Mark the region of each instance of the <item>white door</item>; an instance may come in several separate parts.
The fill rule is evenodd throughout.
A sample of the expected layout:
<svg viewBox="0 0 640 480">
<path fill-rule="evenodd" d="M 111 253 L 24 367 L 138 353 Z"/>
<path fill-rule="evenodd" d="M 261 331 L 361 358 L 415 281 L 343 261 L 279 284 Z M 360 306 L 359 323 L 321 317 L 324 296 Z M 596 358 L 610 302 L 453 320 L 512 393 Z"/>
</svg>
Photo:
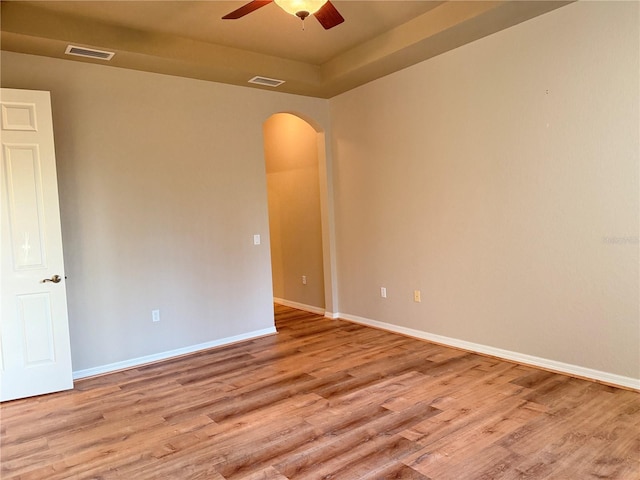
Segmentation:
<svg viewBox="0 0 640 480">
<path fill-rule="evenodd" d="M 73 388 L 64 270 L 50 97 L 49 92 L 6 89 L 0 89 L 1 125 L 1 225 L 0 248 L 2 267 L 0 281 L 1 300 L 0 321 L 0 401 L 4 401 Z"/>
</svg>

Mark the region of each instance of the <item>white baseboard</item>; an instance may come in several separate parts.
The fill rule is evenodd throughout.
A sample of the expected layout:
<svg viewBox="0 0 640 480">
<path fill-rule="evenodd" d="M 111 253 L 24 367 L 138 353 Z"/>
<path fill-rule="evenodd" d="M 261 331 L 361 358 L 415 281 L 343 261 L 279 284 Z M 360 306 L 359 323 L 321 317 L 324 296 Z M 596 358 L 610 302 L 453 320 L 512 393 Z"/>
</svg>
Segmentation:
<svg viewBox="0 0 640 480">
<path fill-rule="evenodd" d="M 252 339 L 277 333 L 275 327 L 272 327 L 264 329 L 250 332 L 243 334 L 199 344 L 132 359 L 113 363 L 97 367 L 75 371 L 73 373 L 73 380 L 104 374 L 135 367 L 199 351 Z"/>
<path fill-rule="evenodd" d="M 506 350 L 430 333 L 348 314 L 339 314 L 339 318 L 356 323 L 378 328 L 384 330 L 409 336 L 473 352 L 500 358 L 518 363 L 542 368 L 548 370 L 573 376 L 592 380 L 612 385 L 633 389 L 640 390 L 640 379 L 633 378 L 587 368 L 543 358 Z"/>
<path fill-rule="evenodd" d="M 273 299 L 274 303 L 293 308 L 321 315 L 325 315 L 325 311 L 324 308 L 317 307 L 296 302 L 275 297 Z"/>
</svg>

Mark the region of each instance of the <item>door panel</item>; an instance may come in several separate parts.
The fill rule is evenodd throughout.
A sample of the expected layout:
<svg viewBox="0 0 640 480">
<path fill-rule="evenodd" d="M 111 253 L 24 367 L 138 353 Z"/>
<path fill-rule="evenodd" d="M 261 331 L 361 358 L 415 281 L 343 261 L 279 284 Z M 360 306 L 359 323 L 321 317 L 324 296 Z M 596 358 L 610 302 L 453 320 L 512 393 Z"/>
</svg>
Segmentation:
<svg viewBox="0 0 640 480">
<path fill-rule="evenodd" d="M 0 326 L 0 401 L 4 401 L 68 389 L 73 387 L 61 234 L 50 100 L 48 92 L 2 89 L 0 95 L 2 131 L 1 197 L 1 219 L 0 253 L 2 264 Z"/>
<path fill-rule="evenodd" d="M 17 297 L 18 311 L 18 322 L 24 341 L 24 365 L 28 367 L 32 366 L 55 363 L 53 329 L 53 319 L 51 313 L 51 308 L 50 295 L 46 293 L 39 294 L 21 295 Z"/>
<path fill-rule="evenodd" d="M 41 173 L 39 153 L 37 145 L 4 145 L 9 217 L 13 262 L 15 271 L 31 268 L 46 268 L 43 248 L 43 213 Z"/>
<path fill-rule="evenodd" d="M 8 101 L 2 103 L 2 130 L 5 131 L 19 130 L 24 131 L 37 131 L 36 122 L 36 105 L 33 103 L 16 103 Z"/>
</svg>

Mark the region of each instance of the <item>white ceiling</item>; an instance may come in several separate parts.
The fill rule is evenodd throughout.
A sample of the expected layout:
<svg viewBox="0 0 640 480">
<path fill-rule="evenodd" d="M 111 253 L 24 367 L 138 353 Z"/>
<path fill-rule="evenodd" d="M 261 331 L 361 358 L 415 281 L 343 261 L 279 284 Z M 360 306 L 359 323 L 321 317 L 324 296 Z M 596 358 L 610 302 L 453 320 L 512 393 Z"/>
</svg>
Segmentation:
<svg viewBox="0 0 640 480">
<path fill-rule="evenodd" d="M 1 5 L 2 49 L 96 63 L 104 62 L 63 55 L 67 44 L 111 50 L 117 52 L 109 65 L 243 85 L 253 76 L 258 75 L 286 80 L 277 90 L 327 98 L 356 86 L 569 3 L 565 1 L 434 1 L 430 0 L 352 1 L 333 1 L 346 22 L 326 31 L 311 16 L 303 23 L 274 4 L 269 4 L 240 19 L 224 21 L 221 17 L 245 3 L 241 1 L 192 1 L 188 0 L 126 1 L 2 1 Z"/>
</svg>

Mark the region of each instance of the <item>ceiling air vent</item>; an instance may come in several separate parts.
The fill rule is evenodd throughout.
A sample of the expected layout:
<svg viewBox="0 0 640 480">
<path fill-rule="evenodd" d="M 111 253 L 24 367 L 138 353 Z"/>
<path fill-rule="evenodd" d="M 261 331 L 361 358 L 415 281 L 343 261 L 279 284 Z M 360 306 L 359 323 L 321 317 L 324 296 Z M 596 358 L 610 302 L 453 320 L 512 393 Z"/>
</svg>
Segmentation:
<svg viewBox="0 0 640 480">
<path fill-rule="evenodd" d="M 286 82 L 281 80 L 264 77 L 256 76 L 251 79 L 247 82 L 254 84 L 271 87 L 277 87 Z"/>
<path fill-rule="evenodd" d="M 65 51 L 66 54 L 71 55 L 79 56 L 89 58 L 105 60 L 110 60 L 115 54 L 115 52 L 111 52 L 99 50 L 92 48 L 81 47 L 70 45 L 68 45 Z"/>
</svg>

